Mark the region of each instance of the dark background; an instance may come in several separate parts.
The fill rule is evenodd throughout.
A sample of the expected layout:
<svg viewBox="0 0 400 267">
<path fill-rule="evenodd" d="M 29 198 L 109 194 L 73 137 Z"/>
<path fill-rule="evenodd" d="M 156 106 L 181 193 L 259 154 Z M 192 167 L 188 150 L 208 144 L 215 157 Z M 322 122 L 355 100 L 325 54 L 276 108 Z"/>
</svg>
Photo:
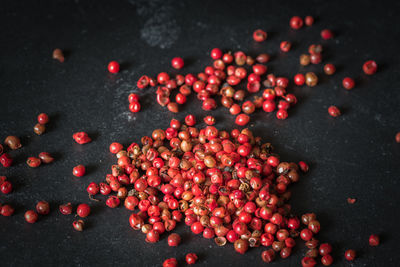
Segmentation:
<svg viewBox="0 0 400 267">
<path fill-rule="evenodd" d="M 191 235 L 185 225 L 177 228 L 184 241 L 178 248 L 167 247 L 165 234 L 157 244 L 144 243 L 144 235 L 131 229 L 128 222 L 130 212 L 124 208 L 110 209 L 89 200 L 85 188 L 92 181 L 101 182 L 115 160 L 108 150 L 109 143 L 117 141 L 127 145 L 158 128 L 166 128 L 171 118 L 182 118 L 191 111 L 200 119 L 205 115 L 196 99 L 190 99 L 180 114 L 172 115 L 156 103 L 154 89 L 141 91 L 142 112 L 135 114 L 129 113 L 127 97 L 130 92 L 137 92 L 136 81 L 143 73 L 153 76 L 162 71 L 176 73 L 170 66 L 170 59 L 181 55 L 187 63 L 182 73 L 197 72 L 211 62 L 208 52 L 215 47 L 233 51 L 242 50 L 254 56 L 261 52 L 270 52 L 274 59 L 268 65 L 271 72 L 291 78 L 297 72 L 315 71 L 321 80 L 315 88 L 292 87 L 288 90 L 298 96 L 299 104 L 289 111 L 289 118 L 282 122 L 274 116 L 260 111 L 253 115 L 250 127 L 266 141 L 271 141 L 282 159 L 293 161 L 305 160 L 310 163 L 311 171 L 292 187 L 293 196 L 291 203 L 296 214 L 315 211 L 323 227 L 318 239 L 333 243 L 335 266 L 399 266 L 398 223 L 400 145 L 395 143 L 394 136 L 400 129 L 399 59 L 398 50 L 400 37 L 398 23 L 399 3 L 367 1 L 241 1 L 149 1 L 2 1 L 0 12 L 1 37 L 0 46 L 0 140 L 11 134 L 22 137 L 23 148 L 10 152 L 15 159 L 15 165 L 8 169 L 0 168 L 0 175 L 6 175 L 16 188 L 12 194 L 0 196 L 0 203 L 12 203 L 17 209 L 11 218 L 0 217 L 0 266 L 93 266 L 97 265 L 134 266 L 160 266 L 165 258 L 176 257 L 182 265 L 187 252 L 196 252 L 199 256 L 198 264 L 207 266 L 262 264 L 260 256 L 262 248 L 250 249 L 245 256 L 235 253 L 231 245 L 221 248 L 212 241 Z M 337 73 L 328 79 L 322 72 L 322 64 L 300 68 L 298 58 L 312 42 L 324 45 L 324 63 L 330 62 L 337 65 Z M 82 234 L 72 229 L 73 215 L 63 216 L 58 211 L 58 205 L 66 202 L 92 204 L 92 214 L 87 219 L 87 227 Z M 32 209 L 38 200 L 48 200 L 53 211 L 33 225 L 26 224 L 23 217 L 25 210 Z M 58 158 L 53 164 L 34 169 L 27 167 L 25 159 L 42 151 L 52 152 Z M 313 15 L 316 20 L 314 26 L 297 31 L 289 30 L 289 19 L 294 15 Z M 40 112 L 48 113 L 51 119 L 46 134 L 36 137 L 32 129 Z M 210 113 L 216 116 L 218 129 L 233 129 L 233 117 L 223 108 Z M 276 261 L 270 266 L 298 266 L 305 249 L 301 243 L 289 259 Z M 92 143 L 82 146 L 72 142 L 72 132 L 86 131 L 95 139 Z M 371 76 L 363 75 L 361 65 L 368 59 L 375 59 L 379 65 L 378 74 Z M 267 42 L 256 44 L 252 39 L 252 31 L 259 27 L 270 33 Z M 123 67 L 118 75 L 110 75 L 105 68 L 110 60 L 118 60 Z M 81 178 L 74 178 L 71 173 L 73 165 L 86 164 L 89 173 Z M 357 85 L 351 92 L 342 89 L 341 80 L 346 76 L 355 77 Z M 51 58 L 52 50 L 58 47 L 66 51 L 66 61 L 62 64 Z M 326 110 L 332 103 L 342 108 L 343 116 L 331 119 Z M 347 248 L 354 248 L 360 256 L 352 263 L 345 262 L 343 255 Z M 288 54 L 279 53 L 278 47 L 281 40 L 290 40 L 295 44 Z M 323 28 L 331 28 L 337 34 L 333 40 L 322 41 L 319 34 Z M 381 235 L 382 244 L 375 248 L 369 247 L 368 238 L 373 232 Z M 347 197 L 357 198 L 354 206 L 347 203 Z"/>
</svg>

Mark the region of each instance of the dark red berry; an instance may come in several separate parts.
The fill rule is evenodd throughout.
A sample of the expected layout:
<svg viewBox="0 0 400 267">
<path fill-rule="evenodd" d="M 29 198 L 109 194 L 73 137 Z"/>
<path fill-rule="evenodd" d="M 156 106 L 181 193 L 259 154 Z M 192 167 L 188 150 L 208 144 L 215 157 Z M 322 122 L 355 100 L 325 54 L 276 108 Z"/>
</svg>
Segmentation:
<svg viewBox="0 0 400 267">
<path fill-rule="evenodd" d="M 70 203 L 66 203 L 68 204 L 63 204 L 59 206 L 59 211 L 64 215 L 68 215 L 72 213 L 72 204 Z"/>
<path fill-rule="evenodd" d="M 5 181 L 1 183 L 0 187 L 0 191 L 4 194 L 9 194 L 12 190 L 12 186 L 11 182 L 7 181 Z"/>
<path fill-rule="evenodd" d="M 30 167 L 35 168 L 40 166 L 41 164 L 41 160 L 39 158 L 33 157 L 29 157 L 27 160 L 27 165 Z"/>
<path fill-rule="evenodd" d="M 38 219 L 38 215 L 35 211 L 31 210 L 29 210 L 25 212 L 24 217 L 26 221 L 27 222 L 32 224 L 36 222 Z"/>
<path fill-rule="evenodd" d="M 167 241 L 169 246 L 170 246 L 174 247 L 179 245 L 181 241 L 181 236 L 180 238 L 179 234 L 173 233 L 169 235 Z"/>
<path fill-rule="evenodd" d="M 374 234 L 372 234 L 371 236 L 370 234 L 369 241 L 369 245 L 372 246 L 378 246 L 380 242 L 379 236 Z"/>
<path fill-rule="evenodd" d="M 7 204 L 2 206 L 1 206 L 0 210 L 0 214 L 3 216 L 7 216 L 5 217 L 11 216 L 14 212 L 14 208 L 11 206 Z"/>
<path fill-rule="evenodd" d="M 290 26 L 291 28 L 296 30 L 301 28 L 303 25 L 303 19 L 298 16 L 293 16 L 290 20 Z"/>
<path fill-rule="evenodd" d="M 37 213 L 42 214 L 40 215 L 45 215 L 49 214 L 50 210 L 50 206 L 48 202 L 44 201 L 39 201 L 36 206 L 36 209 Z"/>
<path fill-rule="evenodd" d="M 354 260 L 356 256 L 356 252 L 354 250 L 350 249 L 345 251 L 345 256 L 346 260 L 351 261 L 353 261 Z"/>
<path fill-rule="evenodd" d="M 377 69 L 378 67 L 376 62 L 372 60 L 369 60 L 364 63 L 362 68 L 365 74 L 370 75 L 371 75 L 377 72 Z"/>
<path fill-rule="evenodd" d="M 325 40 L 327 40 L 333 38 L 333 33 L 332 31 L 328 29 L 325 29 L 321 31 L 321 37 Z"/>
</svg>

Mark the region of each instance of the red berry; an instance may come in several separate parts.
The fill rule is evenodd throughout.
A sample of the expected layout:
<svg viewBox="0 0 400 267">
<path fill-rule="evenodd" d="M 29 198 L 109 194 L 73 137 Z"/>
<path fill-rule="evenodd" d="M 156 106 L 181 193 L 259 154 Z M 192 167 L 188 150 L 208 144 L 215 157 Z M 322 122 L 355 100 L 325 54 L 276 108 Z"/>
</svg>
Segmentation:
<svg viewBox="0 0 400 267">
<path fill-rule="evenodd" d="M 235 123 L 240 126 L 244 126 L 249 123 L 250 117 L 248 115 L 244 114 L 240 114 L 236 116 Z"/>
<path fill-rule="evenodd" d="M 185 121 L 186 125 L 190 126 L 194 126 L 196 123 L 196 119 L 194 115 L 190 114 L 185 117 Z"/>
<path fill-rule="evenodd" d="M 351 261 L 353 261 L 354 260 L 356 256 L 356 252 L 354 250 L 350 249 L 348 250 L 346 250 L 345 255 L 346 260 Z"/>
<path fill-rule="evenodd" d="M 46 113 L 42 113 L 38 115 L 37 119 L 39 124 L 47 124 L 49 122 L 49 118 L 47 114 Z"/>
<path fill-rule="evenodd" d="M 258 29 L 253 32 L 253 37 L 254 41 L 258 42 L 262 42 L 266 40 L 267 38 L 267 33 L 264 31 L 260 29 Z"/>
<path fill-rule="evenodd" d="M 159 241 L 159 232 L 153 229 L 149 231 L 146 235 L 146 242 L 151 243 L 155 243 Z"/>
<path fill-rule="evenodd" d="M 86 132 L 78 132 L 73 134 L 73 139 L 79 144 L 85 144 L 91 142 L 91 139 Z"/>
<path fill-rule="evenodd" d="M 328 113 L 333 117 L 337 117 L 341 115 L 341 113 L 339 109 L 335 106 L 330 106 L 328 109 Z"/>
<path fill-rule="evenodd" d="M 77 215 L 83 218 L 88 216 L 89 215 L 91 210 L 90 211 L 90 206 L 87 204 L 83 203 L 83 204 L 78 205 L 77 210 Z"/>
<path fill-rule="evenodd" d="M 9 194 L 12 190 L 12 186 L 11 182 L 7 181 L 5 181 L 1 183 L 0 187 L 0 191 L 4 194 Z"/>
<path fill-rule="evenodd" d="M 181 236 L 180 238 L 179 234 L 173 233 L 169 235 L 167 240 L 168 244 L 168 245 L 173 247 L 178 246 L 181 241 Z"/>
<path fill-rule="evenodd" d="M 134 101 L 129 104 L 129 109 L 131 112 L 136 113 L 140 111 L 141 110 L 141 106 L 139 102 L 138 101 Z"/>
<path fill-rule="evenodd" d="M 172 59 L 171 64 L 173 68 L 177 69 L 181 69 L 184 65 L 184 60 L 180 57 L 176 57 Z"/>
<path fill-rule="evenodd" d="M 186 103 L 187 99 L 185 95 L 181 93 L 178 93 L 175 98 L 175 99 L 178 104 L 182 104 Z"/>
<path fill-rule="evenodd" d="M 304 20 L 307 27 L 308 26 L 312 26 L 314 22 L 314 18 L 311 16 L 306 16 Z"/>
<path fill-rule="evenodd" d="M 335 66 L 332 64 L 329 63 L 324 66 L 324 70 L 325 74 L 330 75 L 334 74 L 336 70 Z"/>
<path fill-rule="evenodd" d="M 200 222 L 196 222 L 192 224 L 191 227 L 191 231 L 195 234 L 199 234 L 203 232 L 204 228 L 204 227 Z"/>
<path fill-rule="evenodd" d="M 122 144 L 115 142 L 114 142 L 110 144 L 109 151 L 114 154 L 115 154 L 121 151 L 123 148 Z"/>
<path fill-rule="evenodd" d="M 276 105 L 274 101 L 270 100 L 265 100 L 262 107 L 265 112 L 272 112 L 276 109 Z"/>
<path fill-rule="evenodd" d="M 378 67 L 376 62 L 372 60 L 369 60 L 364 63 L 362 68 L 365 74 L 370 75 L 371 75 L 377 72 L 377 69 Z"/>
<path fill-rule="evenodd" d="M 211 58 L 215 60 L 221 58 L 222 56 L 222 51 L 218 48 L 214 48 L 213 50 L 212 48 L 211 54 Z"/>
<path fill-rule="evenodd" d="M 191 265 L 196 263 L 196 262 L 198 258 L 198 256 L 194 253 L 188 253 L 185 258 L 187 264 Z"/>
<path fill-rule="evenodd" d="M 369 241 L 369 245 L 372 246 L 378 246 L 380 242 L 379 236 L 374 234 L 372 234 L 371 236 L 370 234 Z"/>
<path fill-rule="evenodd" d="M 319 252 L 321 256 L 324 256 L 330 254 L 332 251 L 332 246 L 328 243 L 324 243 L 319 246 Z"/>
<path fill-rule="evenodd" d="M 325 40 L 327 40 L 333 38 L 333 34 L 332 31 L 328 29 L 325 29 L 321 31 L 321 37 Z"/>
<path fill-rule="evenodd" d="M 280 44 L 280 49 L 282 52 L 286 52 L 290 51 L 291 47 L 291 43 L 287 41 L 282 41 Z"/>
<path fill-rule="evenodd" d="M 99 185 L 93 182 L 89 184 L 86 190 L 87 190 L 88 194 L 93 196 L 94 195 L 98 194 L 100 190 L 100 189 Z"/>
<path fill-rule="evenodd" d="M 303 229 L 300 233 L 301 240 L 302 238 L 304 241 L 308 241 L 311 240 L 312 236 L 313 238 L 313 232 L 311 230 L 307 229 Z"/>
<path fill-rule="evenodd" d="M 35 168 L 40 166 L 41 164 L 41 160 L 39 158 L 33 157 L 29 157 L 27 160 L 27 165 L 30 167 Z"/>
<path fill-rule="evenodd" d="M 293 16 L 290 20 L 290 26 L 291 28 L 296 30 L 301 28 L 303 26 L 303 22 L 302 18 L 301 18 L 298 16 Z"/>
<path fill-rule="evenodd" d="M 348 90 L 351 90 L 353 87 L 354 89 L 355 83 L 353 79 L 349 77 L 345 77 L 342 82 L 344 88 Z"/>
<path fill-rule="evenodd" d="M 37 213 L 42 214 L 40 215 L 45 215 L 49 214 L 50 210 L 50 206 L 48 202 L 44 201 L 39 201 L 36 206 L 36 209 Z"/>
<path fill-rule="evenodd" d="M 296 85 L 300 86 L 304 85 L 305 81 L 305 76 L 302 74 L 296 74 L 294 78 L 294 81 Z"/>
<path fill-rule="evenodd" d="M 298 164 L 300 168 L 304 173 L 308 172 L 309 168 L 308 164 L 303 161 L 300 161 Z"/>
<path fill-rule="evenodd" d="M 164 85 L 165 85 L 170 79 L 169 75 L 165 72 L 161 72 L 163 73 L 159 73 L 157 76 L 157 80 L 159 84 Z"/>
<path fill-rule="evenodd" d="M 31 210 L 29 210 L 25 212 L 24 217 L 26 221 L 26 222 L 34 224 L 32 223 L 35 223 L 38 219 L 38 215 L 35 211 Z"/>
<path fill-rule="evenodd" d="M 114 73 L 114 74 L 119 72 L 119 70 L 120 66 L 118 62 L 114 61 L 111 61 L 108 65 L 108 70 L 110 73 Z"/>
<path fill-rule="evenodd" d="M 282 119 L 283 120 L 287 118 L 288 116 L 288 114 L 286 110 L 284 109 L 279 109 L 276 114 L 276 116 L 278 119 Z"/>
<path fill-rule="evenodd" d="M 81 165 L 78 165 L 73 168 L 73 172 L 72 172 L 74 176 L 79 177 L 81 177 L 85 175 L 85 166 Z"/>
<path fill-rule="evenodd" d="M 110 196 L 106 201 L 106 205 L 111 208 L 115 208 L 119 206 L 120 202 L 120 199 L 116 196 Z"/>
<path fill-rule="evenodd" d="M 150 84 L 151 82 L 152 81 L 148 76 L 144 75 L 140 77 L 137 83 L 137 87 L 140 89 L 142 89 L 146 88 L 149 84 L 152 86 L 154 86 Z M 130 100 L 129 102 L 131 102 Z M 129 98 L 128 99 L 129 101 Z"/>
<path fill-rule="evenodd" d="M 329 266 L 333 263 L 333 259 L 331 255 L 329 254 L 325 255 L 321 258 L 321 263 L 325 266 Z"/>
<path fill-rule="evenodd" d="M 128 99 L 129 103 L 136 102 L 134 101 L 138 102 L 139 100 L 139 95 L 135 94 L 136 93 L 131 93 L 130 95 L 129 93 Z"/>
<path fill-rule="evenodd" d="M 11 206 L 7 204 L 2 206 L 1 206 L 0 210 L 0 214 L 3 216 L 7 216 L 7 217 L 12 215 L 14 212 L 14 208 Z"/>
<path fill-rule="evenodd" d="M 68 204 L 63 204 L 59 206 L 59 211 L 64 215 L 68 215 L 72 213 L 72 204 L 70 203 L 66 203 Z"/>
<path fill-rule="evenodd" d="M 314 258 L 308 257 L 304 257 L 301 261 L 302 267 L 314 267 L 316 264 L 316 262 Z"/>
<path fill-rule="evenodd" d="M 178 263 L 176 259 L 174 258 L 168 258 L 170 259 L 166 259 L 163 263 L 163 267 L 177 267 L 178 265 Z"/>
</svg>

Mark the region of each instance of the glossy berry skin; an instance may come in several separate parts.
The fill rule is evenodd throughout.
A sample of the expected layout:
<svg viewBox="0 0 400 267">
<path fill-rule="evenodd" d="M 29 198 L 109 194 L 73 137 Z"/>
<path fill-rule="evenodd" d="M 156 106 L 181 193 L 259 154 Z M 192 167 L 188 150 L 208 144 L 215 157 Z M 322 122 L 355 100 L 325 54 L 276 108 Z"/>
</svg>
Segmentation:
<svg viewBox="0 0 400 267">
<path fill-rule="evenodd" d="M 134 101 L 129 104 L 129 109 L 131 112 L 136 113 L 140 111 L 141 110 L 141 106 L 139 102 L 138 101 Z"/>
<path fill-rule="evenodd" d="M 77 177 L 81 177 L 85 175 L 85 166 L 83 165 L 78 165 L 74 167 L 73 170 L 72 174 Z"/>
<path fill-rule="evenodd" d="M 308 241 L 311 240 L 312 236 L 313 238 L 313 232 L 312 234 L 311 230 L 307 229 L 303 229 L 300 233 L 301 240 L 302 238 L 304 241 Z"/>
<path fill-rule="evenodd" d="M 346 260 L 351 261 L 353 261 L 354 260 L 356 256 L 356 252 L 354 250 L 350 249 L 348 250 L 346 250 L 345 255 Z"/>
<path fill-rule="evenodd" d="M 370 60 L 364 63 L 362 68 L 365 74 L 370 75 L 372 75 L 377 72 L 377 69 L 378 67 L 376 62 L 372 60 Z"/>
<path fill-rule="evenodd" d="M 321 256 L 324 256 L 331 253 L 332 251 L 332 246 L 328 243 L 325 243 L 321 244 L 319 248 L 319 252 Z"/>
<path fill-rule="evenodd" d="M 7 216 L 5 217 L 11 216 L 14 212 L 14 208 L 11 206 L 7 204 L 2 206 L 1 206 L 0 210 L 0 214 L 3 216 Z"/>
<path fill-rule="evenodd" d="M 159 233 L 153 229 L 149 231 L 146 235 L 146 242 L 151 243 L 155 243 L 159 241 Z"/>
<path fill-rule="evenodd" d="M 111 143 L 109 147 L 109 151 L 114 154 L 115 154 L 122 150 L 123 149 L 123 145 L 119 143 L 115 142 L 114 142 L 112 143 Z"/>
<path fill-rule="evenodd" d="M 248 115 L 244 114 L 240 114 L 236 116 L 235 123 L 240 126 L 244 126 L 249 123 L 250 117 Z"/>
<path fill-rule="evenodd" d="M 213 50 L 212 48 L 211 54 L 211 58 L 215 60 L 218 59 L 220 59 L 222 56 L 222 51 L 218 48 L 214 48 Z"/>
<path fill-rule="evenodd" d="M 119 63 L 115 61 L 111 61 L 108 65 L 108 70 L 109 72 L 114 74 L 119 72 L 120 67 Z"/>
<path fill-rule="evenodd" d="M 175 99 L 178 104 L 182 104 L 186 103 L 187 99 L 186 96 L 180 93 L 178 93 L 175 98 Z"/>
<path fill-rule="evenodd" d="M 352 78 L 348 77 L 347 77 L 343 79 L 342 84 L 345 89 L 350 90 L 353 88 L 354 88 L 355 84 L 354 80 Z"/>
<path fill-rule="evenodd" d="M 81 144 L 85 144 L 91 142 L 91 139 L 86 132 L 77 132 L 73 134 L 73 138 L 77 143 L 83 145 Z"/>
<path fill-rule="evenodd" d="M 4 167 L 6 168 L 11 166 L 13 161 L 12 157 L 9 154 L 5 153 L 0 156 L 0 162 L 3 166 Z"/>
<path fill-rule="evenodd" d="M 324 70 L 325 74 L 329 75 L 333 75 L 335 73 L 336 69 L 336 67 L 332 64 L 329 63 L 324 66 Z"/>
<path fill-rule="evenodd" d="M 131 103 L 135 101 L 137 101 L 138 103 L 139 99 L 139 95 L 135 94 L 136 93 L 133 93 L 129 94 L 128 98 L 128 102 Z"/>
<path fill-rule="evenodd" d="M 87 204 L 83 203 L 83 204 L 78 205 L 77 210 L 77 215 L 83 218 L 88 216 L 89 215 L 91 210 L 90 211 L 90 206 Z"/>
<path fill-rule="evenodd" d="M 4 194 L 9 194 L 12 190 L 12 186 L 11 182 L 7 181 L 5 181 L 1 183 L 0 187 L 0 191 Z"/>
<path fill-rule="evenodd" d="M 234 247 L 235 251 L 241 254 L 246 254 L 244 253 L 248 250 L 249 246 L 249 242 L 247 240 L 239 239 L 234 242 Z"/>
<path fill-rule="evenodd" d="M 165 72 L 162 72 L 158 74 L 157 77 L 157 82 L 162 85 L 165 85 L 170 79 L 169 75 Z"/>
<path fill-rule="evenodd" d="M 59 210 L 61 214 L 66 215 L 68 215 L 72 213 L 72 204 L 70 203 L 65 203 L 67 204 L 63 204 L 59 206 Z"/>
<path fill-rule="evenodd" d="M 32 168 L 35 168 L 40 166 L 41 164 L 41 160 L 39 158 L 33 157 L 29 157 L 27 160 L 27 165 Z"/>
<path fill-rule="evenodd" d="M 303 25 L 303 19 L 298 16 L 293 16 L 290 20 L 290 26 L 291 28 L 296 30 L 300 29 Z"/>
<path fill-rule="evenodd" d="M 31 210 L 29 210 L 25 212 L 24 217 L 26 221 L 27 222 L 32 224 L 36 222 L 38 219 L 38 215 L 35 211 Z"/>
<path fill-rule="evenodd" d="M 50 206 L 48 202 L 44 201 L 39 201 L 36 206 L 36 210 L 38 214 L 45 215 L 49 214 L 50 210 Z"/>
<path fill-rule="evenodd" d="M 370 234 L 369 241 L 369 245 L 372 246 L 378 246 L 380 242 L 379 236 L 374 234 L 372 234 L 371 236 Z"/>
<path fill-rule="evenodd" d="M 286 110 L 284 109 L 279 109 L 276 114 L 276 117 L 279 119 L 283 120 L 287 118 L 288 116 L 288 114 Z"/>
<path fill-rule="evenodd" d="M 179 234 L 173 233 L 169 235 L 167 241 L 169 246 L 174 247 L 178 246 L 179 245 L 181 241 L 181 236 L 180 238 Z"/>
<path fill-rule="evenodd" d="M 48 123 L 49 122 L 49 118 L 47 114 L 46 113 L 42 113 L 40 114 L 39 114 L 37 118 L 38 122 L 38 123 L 43 125 Z"/>
<path fill-rule="evenodd" d="M 118 207 L 120 203 L 120 199 L 116 196 L 110 196 L 106 201 L 106 205 L 110 208 L 114 208 Z"/>
<path fill-rule="evenodd" d="M 190 265 L 195 264 L 198 258 L 198 256 L 194 253 L 188 253 L 185 258 L 187 264 Z"/>
<path fill-rule="evenodd" d="M 333 117 L 337 117 L 341 115 L 341 113 L 339 109 L 335 106 L 330 106 L 328 109 L 329 116 L 330 114 Z"/>
<path fill-rule="evenodd" d="M 163 267 L 177 267 L 178 265 L 178 263 L 176 259 L 174 258 L 168 258 L 170 259 L 166 259 L 163 263 Z"/>
<path fill-rule="evenodd" d="M 264 31 L 260 29 L 258 29 L 253 32 L 253 37 L 254 41 L 258 42 L 262 42 L 266 40 L 267 38 L 267 33 Z"/>
<path fill-rule="evenodd" d="M 291 47 L 291 43 L 287 41 L 282 41 L 280 44 L 280 49 L 282 52 L 286 52 L 285 53 L 290 51 Z"/>
<path fill-rule="evenodd" d="M 325 256 L 321 257 L 321 263 L 325 266 L 329 266 L 333 263 L 333 259 L 331 255 L 330 254 L 326 254 L 328 255 L 323 255 Z"/>
<path fill-rule="evenodd" d="M 94 195 L 98 194 L 100 190 L 100 189 L 99 185 L 93 182 L 89 184 L 86 190 L 87 190 L 88 194 L 93 196 Z"/>
<path fill-rule="evenodd" d="M 191 227 L 191 231 L 195 234 L 199 234 L 203 232 L 204 228 L 204 227 L 200 222 L 196 222 L 192 224 Z"/>
<path fill-rule="evenodd" d="M 294 78 L 294 81 L 296 85 L 300 86 L 304 85 L 305 81 L 305 76 L 302 74 L 296 74 Z"/>
<path fill-rule="evenodd" d="M 325 40 L 327 40 L 333 38 L 333 34 L 332 31 L 328 29 L 325 29 L 321 31 L 321 37 Z"/>
<path fill-rule="evenodd" d="M 181 69 L 184 65 L 184 60 L 180 57 L 176 57 L 171 60 L 171 64 L 174 69 Z"/>
</svg>

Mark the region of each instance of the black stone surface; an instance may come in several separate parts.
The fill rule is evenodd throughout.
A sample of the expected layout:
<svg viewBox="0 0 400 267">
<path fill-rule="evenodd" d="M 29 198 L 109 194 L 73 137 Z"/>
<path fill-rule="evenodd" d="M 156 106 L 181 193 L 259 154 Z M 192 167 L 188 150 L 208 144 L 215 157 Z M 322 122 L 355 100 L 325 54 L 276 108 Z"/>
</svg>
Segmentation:
<svg viewBox="0 0 400 267">
<path fill-rule="evenodd" d="M 157 244 L 147 244 L 142 234 L 130 229 L 128 222 L 129 212 L 123 208 L 111 209 L 89 200 L 85 188 L 92 181 L 101 182 L 115 160 L 108 151 L 108 145 L 115 140 L 127 145 L 156 128 L 166 128 L 170 119 L 176 117 L 181 119 L 191 111 L 200 119 L 206 114 L 193 97 L 178 115 L 172 115 L 155 103 L 154 89 L 141 91 L 143 111 L 132 115 L 128 109 L 127 97 L 130 92 L 137 92 L 136 81 L 143 74 L 155 75 L 162 71 L 177 73 L 170 66 L 170 59 L 182 55 L 187 65 L 181 72 L 195 72 L 211 63 L 208 53 L 214 46 L 227 50 L 242 50 L 254 56 L 261 52 L 272 53 L 273 59 L 268 65 L 272 73 L 292 77 L 296 72 L 316 71 L 321 80 L 317 87 L 292 87 L 288 90 L 297 95 L 300 103 L 290 111 L 288 120 L 282 121 L 260 111 L 253 116 L 250 127 L 265 140 L 272 142 L 283 159 L 293 161 L 304 160 L 310 163 L 311 171 L 292 187 L 293 196 L 291 203 L 295 213 L 316 212 L 323 228 L 318 238 L 333 243 L 335 266 L 398 266 L 400 260 L 398 243 L 400 156 L 400 145 L 395 143 L 394 136 L 400 130 L 399 33 L 398 22 L 399 2 L 371 1 L 209 1 L 78 1 L 2 1 L 0 12 L 1 37 L 0 46 L 0 140 L 11 134 L 21 136 L 24 147 L 11 153 L 15 160 L 14 166 L 8 169 L 0 168 L 0 175 L 6 175 L 16 188 L 12 194 L 0 196 L 0 203 L 13 203 L 17 212 L 10 218 L 0 217 L 0 266 L 160 266 L 165 258 L 176 257 L 183 266 L 185 253 L 194 252 L 199 255 L 198 266 L 232 266 L 263 265 L 260 256 L 262 248 L 252 249 L 244 256 L 235 253 L 231 245 L 221 248 L 212 241 L 192 235 L 186 226 L 181 225 L 176 231 L 183 236 L 183 243 L 177 248 L 167 247 L 165 234 Z M 298 58 L 312 42 L 324 44 L 324 61 L 337 64 L 338 72 L 329 78 L 322 74 L 322 65 L 299 67 Z M 65 202 L 91 203 L 93 212 L 87 219 L 87 227 L 83 233 L 75 232 L 71 226 L 74 216 L 59 215 L 58 205 Z M 39 200 L 50 201 L 52 212 L 33 225 L 25 223 L 23 216 L 25 210 L 32 209 Z M 25 158 L 46 150 L 56 155 L 56 162 L 36 169 L 27 168 Z M 314 26 L 296 31 L 288 29 L 289 18 L 294 15 L 313 15 L 316 19 Z M 46 134 L 37 137 L 32 130 L 39 112 L 47 112 L 51 119 Z M 218 129 L 233 129 L 233 117 L 221 108 L 211 113 L 216 116 Z M 290 258 L 274 262 L 270 266 L 298 266 L 305 249 L 299 244 Z M 83 147 L 73 142 L 71 135 L 77 131 L 87 131 L 95 140 Z M 361 66 L 367 59 L 375 59 L 379 65 L 379 72 L 372 77 L 362 74 Z M 252 31 L 259 27 L 270 33 L 266 42 L 257 44 L 252 41 Z M 122 69 L 118 75 L 110 75 L 105 69 L 110 60 L 121 61 Z M 89 166 L 87 175 L 79 179 L 72 176 L 72 167 L 78 164 Z M 351 92 L 342 89 L 341 80 L 346 76 L 355 77 L 357 85 Z M 66 61 L 62 64 L 52 59 L 51 54 L 56 46 L 66 51 Z M 333 103 L 343 110 L 343 116 L 335 119 L 328 116 L 327 109 Z M 287 54 L 280 53 L 277 48 L 281 40 L 293 41 L 293 49 Z M 371 233 L 381 234 L 382 243 L 378 248 L 369 247 L 368 238 Z M 347 248 L 354 248 L 359 255 L 353 263 L 345 262 L 343 255 Z M 331 28 L 336 36 L 334 40 L 322 41 L 319 34 L 323 28 Z M 347 203 L 347 197 L 357 198 L 354 206 Z"/>
</svg>

